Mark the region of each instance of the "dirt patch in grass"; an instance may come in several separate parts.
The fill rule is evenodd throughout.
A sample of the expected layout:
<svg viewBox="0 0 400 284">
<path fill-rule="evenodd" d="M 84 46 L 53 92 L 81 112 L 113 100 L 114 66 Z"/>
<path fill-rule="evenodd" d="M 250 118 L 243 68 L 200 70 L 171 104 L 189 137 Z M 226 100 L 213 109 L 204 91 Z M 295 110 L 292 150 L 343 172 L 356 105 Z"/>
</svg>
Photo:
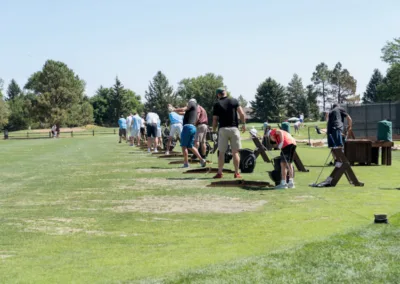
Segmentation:
<svg viewBox="0 0 400 284">
<path fill-rule="evenodd" d="M 295 196 L 294 199 L 291 199 L 290 202 L 295 202 L 293 203 L 299 202 L 303 202 L 311 199 L 315 199 L 314 198 L 313 196 L 304 195 L 302 196 Z"/>
<path fill-rule="evenodd" d="M 19 227 L 22 231 L 27 232 L 42 232 L 51 235 L 64 235 L 78 233 L 84 233 L 94 235 L 104 235 L 106 232 L 95 230 L 90 229 L 91 224 L 96 221 L 92 218 L 48 218 L 46 219 L 21 219 L 14 222 L 8 224 Z"/>
<path fill-rule="evenodd" d="M 162 214 L 165 213 L 237 213 L 257 210 L 261 206 L 267 203 L 265 200 L 255 201 L 242 200 L 238 198 L 234 198 L 215 196 L 201 196 L 179 197 L 173 197 L 169 196 L 161 197 L 148 196 L 134 200 L 128 200 L 114 201 L 112 202 L 120 204 L 110 209 L 116 212 L 135 212 L 158 213 Z"/>
</svg>

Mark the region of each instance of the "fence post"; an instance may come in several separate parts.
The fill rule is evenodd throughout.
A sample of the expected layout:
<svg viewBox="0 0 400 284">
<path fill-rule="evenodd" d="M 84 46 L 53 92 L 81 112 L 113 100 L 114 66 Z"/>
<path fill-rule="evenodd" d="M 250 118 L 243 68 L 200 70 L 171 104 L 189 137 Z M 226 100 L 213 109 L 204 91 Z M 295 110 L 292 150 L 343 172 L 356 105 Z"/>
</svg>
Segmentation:
<svg viewBox="0 0 400 284">
<path fill-rule="evenodd" d="M 116 134 L 116 131 L 114 127 L 114 134 Z"/>
<path fill-rule="evenodd" d="M 93 137 L 95 134 L 95 132 L 93 128 Z"/>
<path fill-rule="evenodd" d="M 71 131 L 71 137 L 73 137 L 73 131 Z"/>
<path fill-rule="evenodd" d="M 49 138 L 51 138 L 51 131 L 49 131 Z"/>
<path fill-rule="evenodd" d="M 27 132 L 27 138 L 29 138 L 29 132 Z"/>
</svg>

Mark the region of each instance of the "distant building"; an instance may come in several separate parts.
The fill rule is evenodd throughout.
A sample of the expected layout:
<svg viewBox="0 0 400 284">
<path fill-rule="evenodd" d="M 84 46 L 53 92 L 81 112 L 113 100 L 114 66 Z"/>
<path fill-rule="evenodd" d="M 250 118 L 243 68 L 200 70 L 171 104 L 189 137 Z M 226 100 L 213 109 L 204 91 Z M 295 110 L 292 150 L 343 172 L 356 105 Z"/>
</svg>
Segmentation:
<svg viewBox="0 0 400 284">
<path fill-rule="evenodd" d="M 249 107 L 244 107 L 243 110 L 245 114 L 246 121 L 249 122 L 253 122 L 254 120 L 254 118 L 253 109 Z"/>
</svg>

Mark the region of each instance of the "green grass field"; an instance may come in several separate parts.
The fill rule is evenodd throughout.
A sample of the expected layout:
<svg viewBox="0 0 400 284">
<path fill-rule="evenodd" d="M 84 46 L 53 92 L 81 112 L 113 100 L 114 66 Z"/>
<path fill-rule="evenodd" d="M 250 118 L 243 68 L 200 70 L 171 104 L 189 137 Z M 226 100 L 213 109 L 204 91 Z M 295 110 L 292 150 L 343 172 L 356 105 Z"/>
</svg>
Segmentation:
<svg viewBox="0 0 400 284">
<path fill-rule="evenodd" d="M 118 144 L 116 135 L 59 139 L 0 141 L 0 283 L 274 283 L 398 283 L 400 276 L 400 252 L 399 234 L 400 230 L 399 199 L 400 175 L 399 152 L 393 152 L 393 166 L 353 167 L 354 171 L 365 187 L 350 186 L 344 176 L 336 188 L 313 188 L 307 186 L 317 178 L 328 155 L 328 149 L 299 146 L 299 154 L 310 173 L 296 173 L 296 189 L 278 190 L 253 190 L 237 188 L 208 188 L 212 174 L 187 175 L 176 165 L 169 165 L 167 160 L 158 159 L 124 143 Z M 270 181 L 266 172 L 273 169 L 259 158 L 255 172 L 243 176 L 249 180 Z M 388 213 L 391 225 L 373 225 L 373 213 Z M 325 179 L 334 168 L 326 167 L 321 178 Z M 254 148 L 251 141 L 243 141 L 243 148 Z M 216 162 L 216 156 L 210 156 L 210 160 Z M 230 174 L 225 180 L 234 178 Z"/>
</svg>

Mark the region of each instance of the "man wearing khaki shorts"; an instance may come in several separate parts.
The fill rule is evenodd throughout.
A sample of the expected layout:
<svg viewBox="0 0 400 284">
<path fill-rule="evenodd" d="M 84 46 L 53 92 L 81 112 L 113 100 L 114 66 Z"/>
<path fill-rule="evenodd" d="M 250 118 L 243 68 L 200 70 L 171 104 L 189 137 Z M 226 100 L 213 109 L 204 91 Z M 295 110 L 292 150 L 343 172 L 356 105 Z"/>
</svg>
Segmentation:
<svg viewBox="0 0 400 284">
<path fill-rule="evenodd" d="M 199 151 L 200 154 L 204 159 L 206 155 L 206 136 L 208 129 L 208 118 L 207 113 L 204 108 L 199 105 L 198 104 L 197 113 L 196 131 L 195 140 L 195 149 L 196 147 Z M 199 146 L 202 147 L 199 150 L 199 147 Z"/>
<path fill-rule="evenodd" d="M 239 171 L 240 158 L 239 153 L 241 146 L 240 133 L 238 127 L 239 124 L 238 119 L 238 113 L 242 124 L 242 130 L 244 133 L 246 129 L 245 122 L 245 116 L 243 110 L 236 99 L 227 97 L 226 89 L 222 88 L 218 88 L 216 92 L 218 100 L 213 109 L 213 131 L 215 132 L 219 125 L 218 142 L 218 148 L 219 152 L 218 161 L 218 173 L 213 178 L 223 178 L 222 170 L 223 171 L 225 151 L 227 151 L 229 142 L 232 150 L 233 160 L 235 171 L 234 178 L 241 178 Z"/>
</svg>

